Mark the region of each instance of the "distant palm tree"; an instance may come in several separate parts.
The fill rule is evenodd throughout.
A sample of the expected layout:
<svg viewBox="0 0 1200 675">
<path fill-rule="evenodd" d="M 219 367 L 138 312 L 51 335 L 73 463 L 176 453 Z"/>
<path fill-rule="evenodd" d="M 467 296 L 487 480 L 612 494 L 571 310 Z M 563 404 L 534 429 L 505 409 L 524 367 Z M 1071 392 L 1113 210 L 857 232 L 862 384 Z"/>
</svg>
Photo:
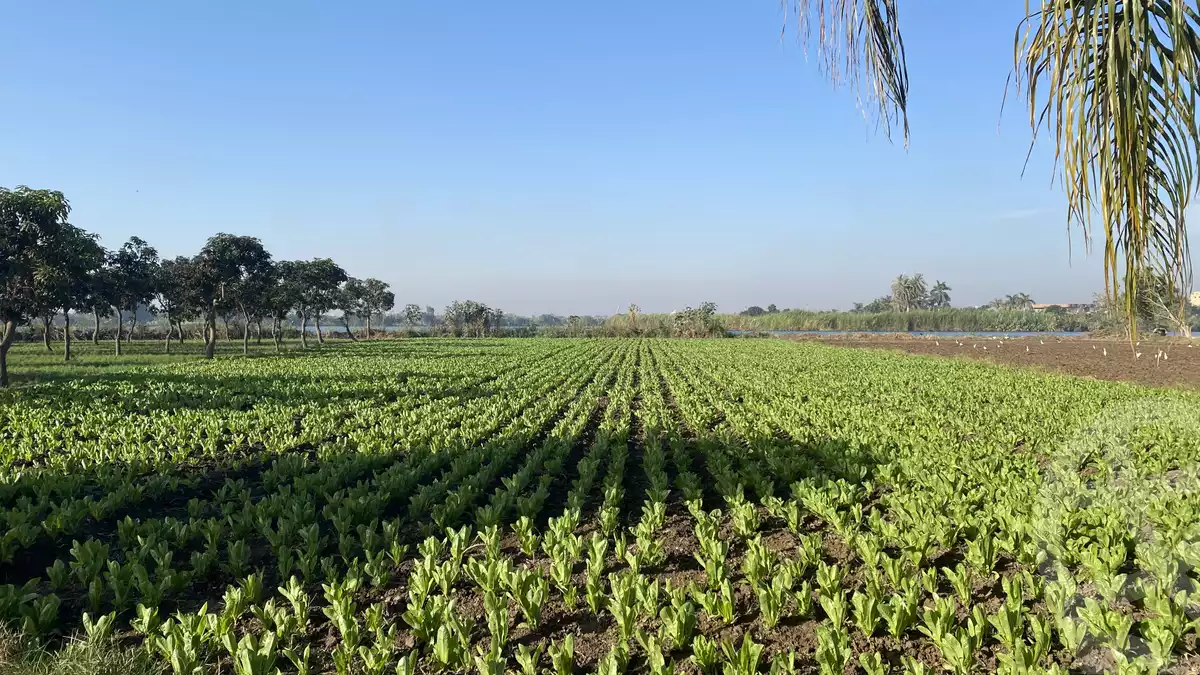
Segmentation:
<svg viewBox="0 0 1200 675">
<path fill-rule="evenodd" d="M 1032 308 L 1033 300 L 1028 293 L 1009 294 L 1001 303 L 1003 308 L 1008 309 L 1025 311 Z"/>
<path fill-rule="evenodd" d="M 914 299 L 911 294 L 912 290 L 911 280 L 907 275 L 901 274 L 892 283 L 892 302 L 893 306 L 897 311 L 906 312 L 910 310 Z"/>
<path fill-rule="evenodd" d="M 930 291 L 929 296 L 929 304 L 933 309 L 949 308 L 951 299 L 949 293 L 952 289 L 945 282 L 938 280 Z"/>
<path fill-rule="evenodd" d="M 928 303 L 928 290 L 923 274 L 917 273 L 908 278 L 909 287 L 912 309 L 925 307 Z"/>
<path fill-rule="evenodd" d="M 911 276 L 901 274 L 892 282 L 892 302 L 895 310 L 905 312 L 920 308 L 926 304 L 928 293 L 923 275 L 918 273 Z"/>
<path fill-rule="evenodd" d="M 1200 146 L 1200 126 L 1195 123 L 1196 92 L 1200 90 L 1200 11 L 1197 0 L 1026 0 L 1027 16 L 1017 25 L 1014 55 L 1017 94 L 1025 99 L 1034 141 L 1045 130 L 1056 146 L 1054 155 L 1066 192 L 1068 226 L 1079 225 L 1090 246 L 1092 215 L 1098 214 L 1104 234 L 1104 263 L 1107 294 L 1112 297 L 1122 285 L 1132 328 L 1138 276 L 1153 270 L 1163 274 L 1175 290 L 1191 288 L 1191 268 L 1185 215 L 1196 188 L 1196 167 Z M 816 38 L 820 62 L 835 83 L 845 81 L 861 88 L 864 112 L 872 111 L 888 135 L 899 125 L 907 146 L 909 90 L 904 42 L 898 24 L 897 0 L 783 0 L 788 17 L 805 40 Z"/>
</svg>

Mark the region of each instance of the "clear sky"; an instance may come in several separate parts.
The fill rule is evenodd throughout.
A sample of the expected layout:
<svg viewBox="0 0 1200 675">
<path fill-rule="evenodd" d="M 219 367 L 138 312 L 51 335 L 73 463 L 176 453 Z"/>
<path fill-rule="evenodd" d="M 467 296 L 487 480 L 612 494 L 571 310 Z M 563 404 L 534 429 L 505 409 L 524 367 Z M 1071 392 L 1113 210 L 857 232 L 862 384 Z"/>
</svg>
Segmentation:
<svg viewBox="0 0 1200 675">
<path fill-rule="evenodd" d="M 782 14 L 777 0 L 582 3 L 542 0 L 515 2 L 65 2 L 43 0 L 7 5 L 0 49 L 0 184 L 62 189 L 74 205 L 72 220 L 115 247 L 131 235 L 143 236 L 167 255 L 195 254 L 207 236 L 219 231 L 259 236 L 277 258 L 333 257 L 353 275 L 390 281 L 399 301 L 442 306 L 453 299 L 476 299 L 515 313 L 609 313 L 637 301 L 645 311 L 665 311 L 711 299 L 730 312 L 752 304 L 832 309 L 883 295 L 894 275 L 918 271 L 952 285 L 955 304 L 977 304 L 1006 293 L 1027 292 L 1040 302 L 1086 301 L 1103 286 L 1099 254 L 1085 257 L 1078 236 L 1070 258 L 1062 194 L 1050 181 L 1050 146 L 1039 147 L 1021 178 L 1030 133 L 1019 101 L 1000 114 L 1005 82 L 1012 67 L 1013 35 L 1024 1 L 974 2 L 967 18 L 956 0 L 911 0 L 901 5 L 911 81 L 912 148 L 890 143 L 863 120 L 850 91 L 834 91 L 791 34 L 781 39 Z"/>
</svg>

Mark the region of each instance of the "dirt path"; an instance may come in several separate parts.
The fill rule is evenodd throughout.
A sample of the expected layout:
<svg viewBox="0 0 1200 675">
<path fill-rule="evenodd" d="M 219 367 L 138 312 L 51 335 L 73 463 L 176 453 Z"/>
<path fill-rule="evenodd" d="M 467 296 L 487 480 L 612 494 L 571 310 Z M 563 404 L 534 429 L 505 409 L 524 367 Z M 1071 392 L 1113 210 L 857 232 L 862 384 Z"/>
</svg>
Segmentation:
<svg viewBox="0 0 1200 675">
<path fill-rule="evenodd" d="M 914 354 L 982 359 L 1007 365 L 1024 366 L 1089 378 L 1131 382 L 1150 386 L 1200 388 L 1200 339 L 1189 342 L 1161 339 L 1145 340 L 1135 347 L 1126 341 L 1083 338 L 1027 337 L 1005 339 L 993 338 L 939 338 L 898 335 L 855 334 L 834 336 L 803 335 L 788 339 L 814 341 L 854 348 L 878 348 L 898 350 Z M 1161 350 L 1165 358 L 1156 358 Z"/>
</svg>

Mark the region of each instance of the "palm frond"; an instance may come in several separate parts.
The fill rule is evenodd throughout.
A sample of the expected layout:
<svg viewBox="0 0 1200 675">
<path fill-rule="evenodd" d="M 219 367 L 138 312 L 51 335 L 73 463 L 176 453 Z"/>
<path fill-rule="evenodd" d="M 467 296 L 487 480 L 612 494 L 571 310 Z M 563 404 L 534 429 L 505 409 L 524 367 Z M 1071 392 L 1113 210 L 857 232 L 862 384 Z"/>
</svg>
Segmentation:
<svg viewBox="0 0 1200 675">
<path fill-rule="evenodd" d="M 785 16 L 785 30 L 794 23 L 798 34 L 807 46 L 815 39 L 821 65 L 835 85 L 846 83 L 857 91 L 860 109 L 869 120 L 873 116 L 890 139 L 894 126 L 901 126 L 906 147 L 909 136 L 907 112 L 908 81 L 903 40 L 899 30 L 896 0 L 781 0 Z"/>
<path fill-rule="evenodd" d="M 1027 0 L 1026 18 L 1018 29 L 1014 46 L 1018 89 L 1026 98 L 1035 141 L 1043 129 L 1052 135 L 1068 201 L 1068 229 L 1079 226 L 1090 248 L 1093 218 L 1098 217 L 1103 226 L 1106 291 L 1110 298 L 1122 287 L 1129 315 L 1133 318 L 1139 277 L 1152 270 L 1164 276 L 1174 288 L 1190 289 L 1192 275 L 1184 214 L 1196 189 L 1196 165 L 1200 136 L 1195 117 L 1196 91 L 1200 81 L 1200 23 L 1195 0 L 1043 0 L 1040 9 L 1031 11 Z"/>
</svg>

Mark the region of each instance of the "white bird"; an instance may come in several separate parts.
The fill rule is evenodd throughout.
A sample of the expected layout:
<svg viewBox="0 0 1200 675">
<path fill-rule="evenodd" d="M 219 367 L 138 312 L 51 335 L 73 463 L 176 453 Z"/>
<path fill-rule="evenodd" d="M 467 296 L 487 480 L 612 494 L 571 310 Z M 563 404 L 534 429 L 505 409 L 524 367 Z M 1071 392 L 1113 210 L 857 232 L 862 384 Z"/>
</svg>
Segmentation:
<svg viewBox="0 0 1200 675">
<path fill-rule="evenodd" d="M 1140 359 L 1140 356 L 1143 354 L 1140 352 L 1136 352 L 1135 355 L 1135 359 Z"/>
<path fill-rule="evenodd" d="M 1107 357 L 1107 351 L 1105 347 L 1103 350 L 1103 356 Z"/>
<path fill-rule="evenodd" d="M 1039 340 L 1040 344 L 1045 345 L 1044 340 Z"/>
<path fill-rule="evenodd" d="M 1026 347 L 1026 353 L 1029 353 L 1030 351 L 1029 347 L 1027 345 Z"/>
<path fill-rule="evenodd" d="M 940 341 L 936 341 L 935 339 L 935 346 L 940 346 Z"/>
<path fill-rule="evenodd" d="M 1096 345 L 1092 345 L 1094 351 L 1095 350 L 1097 349 Z"/>
</svg>

